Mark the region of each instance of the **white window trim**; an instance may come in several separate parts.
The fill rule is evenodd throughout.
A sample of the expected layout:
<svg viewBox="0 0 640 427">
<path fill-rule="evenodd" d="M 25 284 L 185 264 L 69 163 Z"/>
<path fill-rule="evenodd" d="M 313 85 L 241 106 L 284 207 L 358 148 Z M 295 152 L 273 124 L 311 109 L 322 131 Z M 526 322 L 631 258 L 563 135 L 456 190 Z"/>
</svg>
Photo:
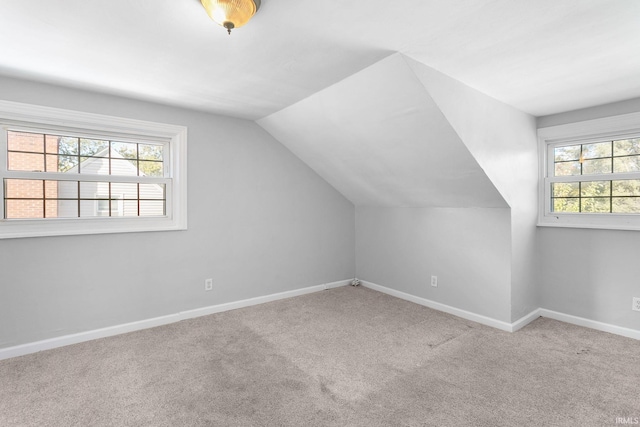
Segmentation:
<svg viewBox="0 0 640 427">
<path fill-rule="evenodd" d="M 560 125 L 538 129 L 539 159 L 539 203 L 538 226 L 609 229 L 624 230 L 640 230 L 640 215 L 617 214 L 611 213 L 600 214 L 594 213 L 587 213 L 575 214 L 550 212 L 550 184 L 548 175 L 549 165 L 552 160 L 548 157 L 549 146 L 595 141 L 612 140 L 632 135 L 640 135 L 640 112 Z M 572 181 L 581 180 L 590 180 L 603 177 L 599 176 L 590 176 L 572 177 Z M 626 174 L 625 178 L 632 178 L 637 179 L 637 174 Z M 619 178 L 623 175 L 614 175 Z"/>
<path fill-rule="evenodd" d="M 169 158 L 165 165 L 171 184 L 166 186 L 167 198 L 167 215 L 163 217 L 120 217 L 29 219 L 22 220 L 16 219 L 4 220 L 4 187 L 1 180 L 7 173 L 7 156 L 6 137 L 1 139 L 5 142 L 0 144 L 0 202 L 0 239 L 45 236 L 179 230 L 187 230 L 187 127 L 69 110 L 0 100 L 0 125 L 3 129 L 7 126 L 21 126 L 41 128 L 49 131 L 104 134 L 114 138 L 169 141 Z"/>
</svg>

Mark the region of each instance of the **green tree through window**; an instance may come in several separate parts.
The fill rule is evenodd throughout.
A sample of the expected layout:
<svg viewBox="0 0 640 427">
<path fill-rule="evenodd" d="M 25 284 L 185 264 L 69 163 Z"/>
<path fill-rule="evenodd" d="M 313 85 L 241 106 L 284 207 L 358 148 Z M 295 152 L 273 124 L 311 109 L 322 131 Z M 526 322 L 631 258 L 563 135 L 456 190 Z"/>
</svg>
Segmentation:
<svg viewBox="0 0 640 427">
<path fill-rule="evenodd" d="M 554 177 L 580 177 L 576 180 L 566 179 L 551 183 L 551 211 L 559 213 L 607 213 L 636 214 L 640 213 L 640 179 L 622 179 L 621 174 L 635 173 L 640 172 L 640 138 L 632 138 L 601 142 L 553 147 L 553 167 Z"/>
<path fill-rule="evenodd" d="M 77 167 L 81 168 L 84 161 L 93 158 L 126 158 L 139 171 L 140 175 L 155 177 L 163 176 L 163 147 L 159 145 L 110 141 L 94 139 L 46 135 L 47 141 L 50 145 L 51 139 L 55 138 L 57 148 L 56 153 L 58 157 L 56 172 L 68 172 Z"/>
</svg>

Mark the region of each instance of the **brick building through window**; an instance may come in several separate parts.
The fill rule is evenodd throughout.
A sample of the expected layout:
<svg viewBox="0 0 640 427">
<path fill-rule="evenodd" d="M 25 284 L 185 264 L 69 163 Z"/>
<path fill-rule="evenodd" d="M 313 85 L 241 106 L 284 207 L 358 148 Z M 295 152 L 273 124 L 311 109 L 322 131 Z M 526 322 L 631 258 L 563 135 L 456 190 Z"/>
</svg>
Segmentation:
<svg viewBox="0 0 640 427">
<path fill-rule="evenodd" d="M 5 212 L 6 218 L 56 218 L 58 214 L 58 183 L 54 181 L 32 180 L 7 180 L 5 186 L 5 195 L 6 199 Z M 9 132 L 8 143 L 8 165 L 10 170 L 50 172 L 58 172 L 59 137 L 55 136 L 22 132 Z"/>
</svg>

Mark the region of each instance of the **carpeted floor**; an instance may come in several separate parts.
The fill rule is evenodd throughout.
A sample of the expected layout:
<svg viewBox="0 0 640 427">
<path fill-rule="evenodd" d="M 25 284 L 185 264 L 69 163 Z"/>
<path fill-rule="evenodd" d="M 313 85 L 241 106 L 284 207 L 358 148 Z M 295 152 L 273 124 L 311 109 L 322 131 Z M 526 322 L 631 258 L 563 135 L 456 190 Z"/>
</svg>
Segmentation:
<svg viewBox="0 0 640 427">
<path fill-rule="evenodd" d="M 630 339 L 541 318 L 517 333 L 506 333 L 364 288 L 343 287 L 331 290 L 6 360 L 0 362 L 0 426 L 455 426 L 589 426 L 616 425 L 616 418 L 640 418 L 640 342 Z"/>
</svg>

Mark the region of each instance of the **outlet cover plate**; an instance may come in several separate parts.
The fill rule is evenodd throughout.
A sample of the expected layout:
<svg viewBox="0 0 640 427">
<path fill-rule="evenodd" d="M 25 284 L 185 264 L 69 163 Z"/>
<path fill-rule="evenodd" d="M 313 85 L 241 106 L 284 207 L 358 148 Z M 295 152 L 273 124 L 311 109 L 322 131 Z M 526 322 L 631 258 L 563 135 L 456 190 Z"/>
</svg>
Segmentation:
<svg viewBox="0 0 640 427">
<path fill-rule="evenodd" d="M 437 287 L 438 285 L 438 283 L 437 276 L 431 276 L 431 286 L 433 287 Z"/>
<path fill-rule="evenodd" d="M 636 297 L 633 297 L 633 301 L 632 310 L 636 311 L 640 311 L 640 298 Z"/>
<path fill-rule="evenodd" d="M 211 291 L 213 288 L 213 279 L 210 278 L 205 280 L 205 291 Z"/>
</svg>

